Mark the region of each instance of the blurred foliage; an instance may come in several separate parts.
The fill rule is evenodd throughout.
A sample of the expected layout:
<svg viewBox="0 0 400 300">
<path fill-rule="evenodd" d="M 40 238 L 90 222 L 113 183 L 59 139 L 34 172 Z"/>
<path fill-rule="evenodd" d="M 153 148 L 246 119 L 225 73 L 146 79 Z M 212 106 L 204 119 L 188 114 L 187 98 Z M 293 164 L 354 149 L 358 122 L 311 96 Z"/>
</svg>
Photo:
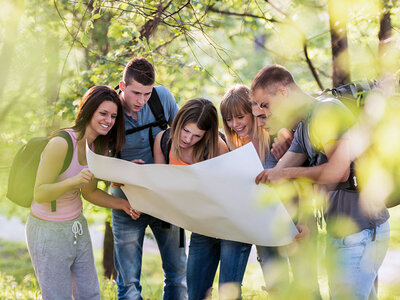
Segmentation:
<svg viewBox="0 0 400 300">
<path fill-rule="evenodd" d="M 91 86 L 97 84 L 118 85 L 125 62 L 135 56 L 145 56 L 154 63 L 157 75 L 156 82 L 169 87 L 180 104 L 191 98 L 202 96 L 218 102 L 228 87 L 239 82 L 249 85 L 255 73 L 264 65 L 270 63 L 281 63 L 291 70 L 300 86 L 309 92 L 319 90 L 305 59 L 304 45 L 324 87 L 331 87 L 331 59 L 328 10 L 326 2 L 309 0 L 259 2 L 225 1 L 102 1 L 98 0 L 78 1 L 0 0 L 0 61 L 8 62 L 0 71 L 0 80 L 4 88 L 0 89 L 0 147 L 3 154 L 0 158 L 0 172 L 6 172 L 16 150 L 31 137 L 46 134 L 53 129 L 70 125 L 82 95 Z M 352 1 L 348 11 L 349 19 L 348 25 L 351 63 L 350 67 L 353 80 L 365 78 L 374 79 L 379 74 L 376 65 L 378 43 L 379 17 L 383 9 L 391 9 L 394 41 L 392 48 L 398 47 L 399 6 L 397 1 L 385 1 L 385 6 L 376 0 L 363 1 Z M 0 197 L 4 198 L 4 191 L 2 187 Z M 388 57 L 398 57 L 396 52 Z"/>
<path fill-rule="evenodd" d="M 310 93 L 320 90 L 310 68 L 310 61 L 323 87 L 332 87 L 332 64 L 329 21 L 327 2 L 322 0 L 269 1 L 210 0 L 206 1 L 162 0 L 134 1 L 76 0 L 0 0 L 0 144 L 0 206 L 3 214 L 26 217 L 28 210 L 17 207 L 5 199 L 8 169 L 16 150 L 31 137 L 45 135 L 54 129 L 71 125 L 82 95 L 90 86 L 103 84 L 114 87 L 120 82 L 124 65 L 135 56 L 145 56 L 156 66 L 156 83 L 168 86 L 181 106 L 189 98 L 206 97 L 218 104 L 227 89 L 237 83 L 250 84 L 257 71 L 266 64 L 277 63 L 284 65 L 292 72 L 299 86 Z M 400 6 L 397 0 L 347 0 L 347 19 L 351 80 L 376 79 L 381 75 L 382 67 L 389 73 L 399 72 L 399 52 Z M 399 193 L 399 103 L 393 100 L 381 110 L 373 109 L 373 113 L 382 112 L 381 117 L 371 127 L 370 149 L 360 160 L 361 185 L 366 187 L 367 195 L 381 200 L 386 197 L 396 197 Z M 378 55 L 379 47 L 378 33 L 381 13 L 391 11 L 392 36 L 383 57 Z M 85 203 L 85 215 L 93 221 L 108 216 L 107 210 Z M 14 286 L 12 279 L 0 275 L 0 286 Z M 278 194 L 286 194 L 293 199 L 293 190 L 278 188 Z M 249 299 L 262 299 L 258 287 L 256 292 L 249 292 Z M 161 283 L 160 266 L 150 272 L 157 273 L 155 282 Z M 286 292 L 302 295 L 301 286 Z M 152 282 L 148 285 L 157 289 L 154 293 L 160 293 L 159 286 Z M 115 295 L 115 286 L 108 286 L 110 295 Z M 304 250 L 315 260 L 314 251 Z M 26 298 L 38 299 L 37 293 Z M 393 228 L 398 232 L 397 223 L 393 223 Z M 394 246 L 399 242 L 396 234 Z"/>
<path fill-rule="evenodd" d="M 7 242 L 0 239 L 0 299 L 41 299 L 40 291 L 28 254 L 25 243 Z M 161 260 L 158 254 L 145 253 L 144 258 L 142 279 L 143 291 L 143 295 L 145 299 L 161 299 L 162 289 L 162 280 L 163 276 L 161 266 Z M 273 299 L 272 295 L 268 295 L 263 289 L 264 284 L 262 273 L 259 264 L 255 262 L 250 262 L 247 267 L 243 282 L 243 299 L 250 300 Z M 95 250 L 95 259 L 99 277 L 102 299 L 117 299 L 116 283 L 106 279 L 102 276 L 101 255 L 100 250 Z M 379 291 L 379 299 L 385 300 L 394 299 L 400 296 L 400 292 L 398 282 L 393 278 L 393 283 L 384 283 L 380 282 Z M 328 299 L 327 279 L 325 274 L 320 269 L 319 282 L 323 299 Z M 217 290 L 218 276 L 215 277 L 214 284 L 214 288 L 213 299 L 217 299 L 218 294 Z M 292 299 L 307 299 L 309 294 L 302 298 L 299 297 L 300 294 L 292 294 Z M 309 278 L 308 267 L 304 269 L 304 278 Z M 400 217 L 400 211 L 397 209 L 393 212 L 396 217 Z M 4 264 L 9 266 L 7 269 Z"/>
</svg>

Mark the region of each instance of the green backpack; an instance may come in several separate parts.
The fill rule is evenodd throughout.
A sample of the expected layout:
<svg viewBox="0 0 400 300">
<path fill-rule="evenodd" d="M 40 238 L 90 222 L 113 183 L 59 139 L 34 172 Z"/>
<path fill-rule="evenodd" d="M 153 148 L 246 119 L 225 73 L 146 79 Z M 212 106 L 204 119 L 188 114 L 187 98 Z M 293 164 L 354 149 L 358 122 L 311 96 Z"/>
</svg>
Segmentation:
<svg viewBox="0 0 400 300">
<path fill-rule="evenodd" d="M 33 200 L 34 185 L 35 185 L 37 170 L 40 162 L 41 154 L 52 137 L 63 137 L 68 142 L 68 151 L 62 168 L 60 174 L 64 172 L 69 166 L 71 162 L 73 151 L 73 143 L 71 137 L 68 132 L 62 130 L 57 132 L 49 137 L 36 137 L 31 139 L 18 151 L 13 160 L 9 174 L 8 183 L 7 198 L 18 205 L 24 207 L 30 207 Z M 51 202 L 51 210 L 52 212 L 56 211 L 56 202 L 55 200 Z"/>
</svg>

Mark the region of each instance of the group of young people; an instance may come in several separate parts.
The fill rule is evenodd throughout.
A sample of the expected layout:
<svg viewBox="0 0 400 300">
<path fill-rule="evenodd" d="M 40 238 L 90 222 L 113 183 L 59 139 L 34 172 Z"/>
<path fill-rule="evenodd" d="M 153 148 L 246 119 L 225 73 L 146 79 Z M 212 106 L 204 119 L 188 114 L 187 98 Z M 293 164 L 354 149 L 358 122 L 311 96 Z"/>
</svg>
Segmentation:
<svg viewBox="0 0 400 300">
<path fill-rule="evenodd" d="M 252 142 L 266 170 L 255 178 L 256 183 L 269 183 L 281 180 L 305 177 L 321 184 L 334 184 L 347 181 L 347 167 L 340 176 L 327 176 L 324 167 L 352 122 L 342 122 L 335 131 L 321 132 L 315 124 L 327 111 L 342 120 L 351 120 L 349 113 L 339 101 L 332 99 L 317 102 L 298 87 L 289 71 L 280 65 L 266 66 L 256 75 L 250 89 L 242 84 L 230 88 L 223 97 L 220 107 L 226 140 L 220 135 L 217 109 L 211 101 L 201 98 L 190 99 L 179 109 L 171 92 L 163 86 L 154 86 L 155 76 L 153 65 L 144 58 L 134 58 L 126 65 L 120 85 L 120 95 L 107 86 L 93 86 L 83 96 L 74 125 L 64 130 L 71 136 L 74 148 L 71 162 L 66 171 L 60 174 L 69 144 L 61 137 L 52 138 L 43 152 L 37 175 L 31 212 L 26 225 L 27 244 L 34 268 L 44 299 L 101 299 L 87 224 L 82 212 L 81 192 L 85 199 L 97 205 L 112 208 L 112 228 L 114 239 L 114 258 L 119 299 L 142 299 L 140 282 L 144 235 L 147 227 L 151 228 L 160 251 L 164 273 L 164 299 L 205 299 L 210 293 L 218 265 L 220 265 L 219 284 L 237 290 L 236 298 L 241 298 L 240 288 L 252 245 L 210 237 L 195 233 L 191 233 L 188 256 L 186 256 L 184 231 L 174 225 L 138 211 L 130 205 L 118 184 L 111 186 L 111 195 L 97 188 L 97 182 L 86 166 L 85 146 L 86 140 L 95 152 L 118 157 L 135 163 L 189 165 L 221 155 Z M 326 212 L 328 243 L 338 265 L 329 274 L 329 283 L 332 299 L 367 299 L 376 297 L 374 282 L 388 246 L 389 235 L 388 212 L 384 206 L 367 211 L 363 210 L 358 190 L 332 186 Z M 290 275 L 287 256 L 277 248 L 256 246 L 267 289 L 272 293 L 288 287 Z M 162 130 L 147 101 L 156 93 L 170 129 Z M 271 151 L 270 136 L 278 128 L 295 128 L 292 142 L 290 134 Z M 282 104 L 292 118 L 287 118 L 288 122 L 275 124 L 274 115 Z M 332 225 L 343 217 L 349 218 L 357 225 L 348 230 Z M 297 239 L 305 238 L 308 231 L 300 219 L 297 225 L 299 232 Z M 52 212 L 50 202 L 56 199 L 56 210 Z M 278 263 L 281 268 L 270 268 Z"/>
</svg>

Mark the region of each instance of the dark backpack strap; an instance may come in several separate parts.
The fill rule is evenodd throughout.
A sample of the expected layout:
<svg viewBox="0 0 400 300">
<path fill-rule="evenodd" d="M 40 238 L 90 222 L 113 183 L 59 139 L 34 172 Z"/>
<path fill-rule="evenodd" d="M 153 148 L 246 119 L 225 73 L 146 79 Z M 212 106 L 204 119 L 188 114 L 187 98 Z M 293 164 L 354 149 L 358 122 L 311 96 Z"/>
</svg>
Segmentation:
<svg viewBox="0 0 400 300">
<path fill-rule="evenodd" d="M 154 141 L 152 129 L 152 127 L 159 127 L 163 130 L 164 130 L 168 127 L 168 123 L 165 117 L 164 110 L 157 92 L 155 88 L 153 87 L 152 93 L 149 100 L 147 102 L 149 106 L 151 111 L 155 117 L 156 121 L 139 127 L 133 128 L 126 130 L 126 135 L 129 135 L 142 130 L 149 128 L 149 141 L 151 149 L 152 154 L 153 153 Z"/>
<path fill-rule="evenodd" d="M 179 227 L 179 248 L 184 248 L 185 246 L 185 232 L 183 228 Z M 171 224 L 169 222 L 163 221 L 161 219 L 161 228 L 166 229 L 171 229 Z"/>
<path fill-rule="evenodd" d="M 59 175 L 66 171 L 70 164 L 72 159 L 73 151 L 73 143 L 71 137 L 69 133 L 63 130 L 61 130 L 54 134 L 52 137 L 60 137 L 64 138 L 67 142 L 68 144 L 68 148 L 66 156 L 64 160 L 64 163 Z M 51 203 L 51 211 L 54 212 L 56 211 L 56 200 L 53 200 Z"/>
<path fill-rule="evenodd" d="M 160 146 L 166 162 L 166 164 L 169 164 L 169 154 L 171 150 L 172 145 L 172 141 L 170 137 L 170 127 L 163 132 L 163 133 L 161 137 Z M 179 228 L 179 247 L 184 249 L 185 245 L 185 233 L 183 228 Z M 170 224 L 164 221 L 162 223 L 162 227 L 165 228 L 170 228 Z"/>
<path fill-rule="evenodd" d="M 311 144 L 310 129 L 310 124 L 311 112 L 307 116 L 306 120 L 302 123 L 302 127 L 299 128 L 301 131 L 307 153 L 308 153 L 308 158 L 311 166 L 319 165 L 323 163 L 327 162 L 327 158 L 325 154 L 320 151 L 315 151 L 315 146 Z M 358 183 L 354 171 L 354 163 L 352 162 L 350 166 L 350 173 L 348 179 L 344 182 L 338 183 L 334 190 L 349 190 L 356 191 Z"/>
<path fill-rule="evenodd" d="M 170 128 L 163 132 L 162 137 L 161 135 L 160 147 L 165 159 L 167 165 L 168 163 L 169 165 L 169 155 L 172 145 L 172 141 L 170 137 Z"/>
<path fill-rule="evenodd" d="M 60 172 L 60 174 L 61 174 L 66 171 L 70 164 L 72 159 L 73 151 L 73 143 L 71 137 L 69 133 L 63 130 L 60 131 L 53 135 L 54 138 L 56 136 L 64 138 L 67 141 L 68 145 L 68 149 L 67 154 L 65 158 L 63 166 Z"/>
<path fill-rule="evenodd" d="M 180 237 L 179 238 L 179 247 L 181 248 L 185 248 L 185 232 L 183 228 L 179 228 Z"/>
<path fill-rule="evenodd" d="M 219 131 L 219 137 L 224 141 L 227 146 L 228 146 L 228 145 L 225 134 L 223 132 Z"/>
<path fill-rule="evenodd" d="M 126 130 L 126 135 L 130 135 L 131 134 L 148 128 L 155 127 L 159 127 L 163 130 L 167 129 L 168 124 L 167 120 L 165 118 L 164 112 L 160 99 L 154 87 L 150 98 L 147 102 L 156 120 L 156 121 L 139 127 L 133 128 Z"/>
<path fill-rule="evenodd" d="M 155 88 L 153 87 L 152 93 L 150 98 L 148 102 L 148 104 L 159 125 L 157 126 L 159 127 L 163 130 L 167 129 L 168 125 L 168 123 L 166 119 L 165 118 L 164 110 L 157 92 Z"/>
<path fill-rule="evenodd" d="M 348 179 L 344 182 L 342 182 L 337 185 L 335 189 L 338 190 L 358 191 L 358 185 L 357 178 L 355 174 L 354 166 L 354 162 L 352 162 L 350 166 L 350 173 Z"/>
</svg>

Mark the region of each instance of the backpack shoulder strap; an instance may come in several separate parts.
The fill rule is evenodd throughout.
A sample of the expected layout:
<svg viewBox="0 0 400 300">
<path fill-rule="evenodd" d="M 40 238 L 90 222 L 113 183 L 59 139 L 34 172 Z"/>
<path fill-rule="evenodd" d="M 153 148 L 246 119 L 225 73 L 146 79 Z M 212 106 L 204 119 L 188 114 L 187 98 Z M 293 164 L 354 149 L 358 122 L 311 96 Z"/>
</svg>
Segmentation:
<svg viewBox="0 0 400 300">
<path fill-rule="evenodd" d="M 310 135 L 310 131 L 309 124 L 312 113 L 309 113 L 307 117 L 303 126 L 303 137 L 304 141 L 307 141 L 306 145 L 307 151 L 309 155 L 310 164 L 311 166 L 320 164 L 326 162 L 327 158 L 325 154 L 319 151 L 313 150 L 314 146 L 311 144 Z M 348 178 L 346 181 L 338 183 L 334 190 L 348 190 L 355 191 L 358 189 L 358 185 L 354 170 L 354 162 L 352 162 L 350 166 L 350 173 Z M 331 96 L 320 100 L 325 101 L 332 101 L 344 106 L 344 104 L 339 100 Z M 313 109 L 316 107 L 314 105 Z"/>
<path fill-rule="evenodd" d="M 169 128 L 163 132 L 160 143 L 160 146 L 165 160 L 168 165 L 169 163 L 169 154 L 172 146 L 172 142 L 170 136 L 170 128 Z"/>
<path fill-rule="evenodd" d="M 223 132 L 219 131 L 219 137 L 224 141 L 227 146 L 228 146 L 227 140 L 225 134 Z"/>
<path fill-rule="evenodd" d="M 66 156 L 64 160 L 64 163 L 62 168 L 59 174 L 61 174 L 66 171 L 70 164 L 72 159 L 73 151 L 73 143 L 70 134 L 64 130 L 60 130 L 50 137 L 60 137 L 64 138 L 67 142 L 68 144 L 68 148 Z M 56 211 L 56 200 L 53 200 L 51 203 L 51 211 L 54 212 Z"/>
<path fill-rule="evenodd" d="M 68 145 L 67 155 L 66 155 L 63 166 L 60 172 L 60 174 L 61 174 L 66 171 L 70 164 L 72 159 L 73 151 L 73 143 L 70 134 L 64 130 L 61 130 L 54 134 L 53 137 L 57 136 L 60 137 L 64 138 L 67 141 Z"/>
<path fill-rule="evenodd" d="M 155 127 L 159 127 L 163 130 L 164 130 L 168 127 L 168 123 L 165 117 L 164 110 L 159 97 L 157 93 L 155 88 L 153 87 L 152 93 L 150 98 L 147 103 L 149 105 L 150 109 L 156 120 L 155 122 L 152 122 L 139 127 L 137 127 L 126 130 L 125 135 L 129 135 L 147 128 Z"/>
<path fill-rule="evenodd" d="M 165 117 L 164 110 L 157 92 L 155 88 L 153 87 L 152 93 L 150 98 L 148 102 L 150 108 L 152 112 L 155 117 L 157 122 L 159 122 L 159 127 L 163 130 L 167 129 L 168 123 Z"/>
</svg>

